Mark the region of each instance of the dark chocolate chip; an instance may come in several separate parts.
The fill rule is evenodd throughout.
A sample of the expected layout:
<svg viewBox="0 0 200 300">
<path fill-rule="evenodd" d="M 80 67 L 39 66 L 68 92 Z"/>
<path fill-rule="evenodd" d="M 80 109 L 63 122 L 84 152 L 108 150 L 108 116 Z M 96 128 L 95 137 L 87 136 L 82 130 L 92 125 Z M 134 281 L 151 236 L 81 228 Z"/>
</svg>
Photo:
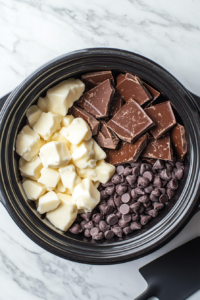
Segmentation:
<svg viewBox="0 0 200 300">
<path fill-rule="evenodd" d="M 165 165 L 167 169 L 171 172 L 172 172 L 173 168 L 173 166 L 166 162 Z"/>
<path fill-rule="evenodd" d="M 116 236 L 121 237 L 122 237 L 123 233 L 122 228 L 120 227 L 113 227 L 112 230 Z"/>
<path fill-rule="evenodd" d="M 153 181 L 153 186 L 157 187 L 161 187 L 162 186 L 162 182 L 161 181 L 160 176 L 156 176 Z"/>
<path fill-rule="evenodd" d="M 132 199 L 135 200 L 138 198 L 138 194 L 136 193 L 134 189 L 132 189 L 131 192 Z"/>
<path fill-rule="evenodd" d="M 100 196 L 101 200 L 105 200 L 109 198 L 109 197 L 105 191 L 106 190 L 102 190 L 100 193 Z"/>
<path fill-rule="evenodd" d="M 140 202 L 137 202 L 131 205 L 130 206 L 131 210 L 136 213 L 139 209 L 140 207 Z"/>
<path fill-rule="evenodd" d="M 105 189 L 106 194 L 109 195 L 113 195 L 115 190 L 115 186 L 113 185 L 114 186 L 110 186 Z"/>
<path fill-rule="evenodd" d="M 140 221 L 141 225 L 145 225 L 151 220 L 151 216 L 145 215 L 141 215 L 140 217 Z"/>
<path fill-rule="evenodd" d="M 120 176 L 116 174 L 112 177 L 112 180 L 111 178 L 112 183 L 117 184 L 121 183 L 121 176 Z"/>
<path fill-rule="evenodd" d="M 126 180 L 132 187 L 135 182 L 136 182 L 137 178 L 135 175 L 129 175 L 127 177 L 126 175 Z"/>
<path fill-rule="evenodd" d="M 181 180 L 183 176 L 184 172 L 184 170 L 180 168 L 178 169 L 174 172 L 175 176 L 178 180 Z"/>
<path fill-rule="evenodd" d="M 140 197 L 140 199 L 139 197 L 137 201 L 141 203 L 145 203 L 149 202 L 149 196 L 148 195 L 144 195 Z"/>
<path fill-rule="evenodd" d="M 126 193 L 122 195 L 121 199 L 123 203 L 127 203 L 131 200 L 131 196 L 127 193 Z"/>
<path fill-rule="evenodd" d="M 128 225 L 127 227 L 123 228 L 123 231 L 125 235 L 126 235 L 132 232 L 132 231 Z"/>
<path fill-rule="evenodd" d="M 104 237 L 107 239 L 110 239 L 114 237 L 114 232 L 110 230 L 108 230 L 104 233 Z"/>
<path fill-rule="evenodd" d="M 166 189 L 164 188 L 159 188 L 159 192 L 160 190 L 161 194 L 165 194 L 166 193 Z"/>
<path fill-rule="evenodd" d="M 145 171 L 149 171 L 151 169 L 149 165 L 150 164 L 142 163 L 140 167 L 140 175 L 142 176 Z"/>
<path fill-rule="evenodd" d="M 101 183 L 101 186 L 106 187 L 113 186 L 113 182 L 111 181 L 110 181 L 106 183 L 105 184 Z"/>
<path fill-rule="evenodd" d="M 139 176 L 138 179 L 138 187 L 142 188 L 146 188 L 148 186 L 149 182 L 148 178 L 143 177 Z"/>
<path fill-rule="evenodd" d="M 127 166 L 124 171 L 123 175 L 127 176 L 128 175 L 132 174 L 132 168 L 128 166 Z"/>
<path fill-rule="evenodd" d="M 140 161 L 139 159 L 137 162 L 131 163 L 131 167 L 133 168 L 136 167 L 140 167 L 142 163 L 141 159 Z"/>
<path fill-rule="evenodd" d="M 138 211 L 138 214 L 142 214 L 143 213 L 145 209 L 143 205 L 141 205 Z"/>
<path fill-rule="evenodd" d="M 83 231 L 85 228 L 85 224 L 86 226 L 87 222 L 88 221 L 85 220 L 81 221 L 80 225 Z"/>
<path fill-rule="evenodd" d="M 154 176 L 152 172 L 148 171 L 147 171 L 143 173 L 143 177 L 148 179 L 150 183 L 153 179 L 154 177 Z"/>
<path fill-rule="evenodd" d="M 154 163 L 153 168 L 155 170 L 160 170 L 164 168 L 164 164 L 163 161 L 159 160 L 158 160 Z"/>
<path fill-rule="evenodd" d="M 158 202 L 158 197 L 157 197 L 151 193 L 150 196 L 150 200 L 154 202 Z"/>
<path fill-rule="evenodd" d="M 152 210 L 152 206 L 148 206 L 150 207 L 145 208 L 145 213 L 147 213 L 148 215 L 148 211 Z"/>
<path fill-rule="evenodd" d="M 114 201 L 116 206 L 120 206 L 122 204 L 121 197 L 121 196 L 115 193 L 114 196 Z"/>
<path fill-rule="evenodd" d="M 108 199 L 107 204 L 107 205 L 112 207 L 115 208 L 115 205 L 114 200 L 115 199 L 112 198 Z"/>
<path fill-rule="evenodd" d="M 164 206 L 164 204 L 163 203 L 155 202 L 153 203 L 154 209 L 159 210 L 161 210 Z"/>
<path fill-rule="evenodd" d="M 138 222 L 132 222 L 130 225 L 130 227 L 132 231 L 136 230 L 140 230 L 142 227 L 142 225 Z"/>
<path fill-rule="evenodd" d="M 132 169 L 132 175 L 137 176 L 135 177 L 139 176 L 140 172 L 140 168 L 139 167 L 135 167 L 133 168 Z"/>
<path fill-rule="evenodd" d="M 169 199 L 167 195 L 166 194 L 162 194 L 159 198 L 160 203 L 164 203 L 163 204 L 167 203 Z"/>
<path fill-rule="evenodd" d="M 160 189 L 159 188 L 155 188 L 152 192 L 151 194 L 157 197 L 161 196 L 160 195 Z"/>
<path fill-rule="evenodd" d="M 163 169 L 160 173 L 161 180 L 162 179 L 164 180 L 167 181 L 171 180 L 172 176 L 171 172 L 167 169 Z"/>
<path fill-rule="evenodd" d="M 132 214 L 131 217 L 132 217 L 132 221 L 139 221 L 140 217 L 139 214 Z"/>
<path fill-rule="evenodd" d="M 175 164 L 177 169 L 181 168 L 182 166 L 183 168 L 183 162 L 179 161 L 178 160 Z"/>
<path fill-rule="evenodd" d="M 125 222 L 130 222 L 132 218 L 131 214 L 124 214 L 123 213 L 122 218 Z"/>
<path fill-rule="evenodd" d="M 85 229 L 84 234 L 85 237 L 91 237 L 90 230 L 91 229 Z"/>
<path fill-rule="evenodd" d="M 171 200 L 174 195 L 175 191 L 171 189 L 167 189 L 166 193 L 167 193 L 169 200 Z"/>
<path fill-rule="evenodd" d="M 162 181 L 162 187 L 165 187 L 166 186 L 168 182 L 163 180 Z"/>
<path fill-rule="evenodd" d="M 153 210 L 149 210 L 148 213 L 150 216 L 154 218 L 155 217 L 158 215 L 158 211 L 155 209 L 151 209 Z"/>
<path fill-rule="evenodd" d="M 103 232 L 100 232 L 96 234 L 91 237 L 95 240 L 101 240 L 105 237 L 104 236 Z"/>
<path fill-rule="evenodd" d="M 103 220 L 102 219 L 99 223 L 99 227 L 100 231 L 104 232 L 108 230 L 109 230 L 110 226 Z"/>
<path fill-rule="evenodd" d="M 92 228 L 91 228 L 90 232 L 91 236 L 93 236 L 99 233 L 100 230 L 98 229 L 100 228 L 94 227 Z"/>
<path fill-rule="evenodd" d="M 118 221 L 118 225 L 122 228 L 123 228 L 129 225 L 129 223 L 124 221 L 125 220 L 121 219 Z"/>
<path fill-rule="evenodd" d="M 90 213 L 85 213 L 81 214 L 81 217 L 88 222 L 90 220 L 92 213 L 88 212 Z"/>
<path fill-rule="evenodd" d="M 124 192 L 125 194 L 127 190 L 127 186 L 125 186 L 121 184 L 120 184 L 116 186 L 116 192 L 120 195 L 124 194 Z"/>
<path fill-rule="evenodd" d="M 87 229 L 92 229 L 94 226 L 93 221 L 90 221 L 84 225 L 84 228 Z"/>
<path fill-rule="evenodd" d="M 135 188 L 135 190 L 136 194 L 140 195 L 144 195 L 145 193 L 143 189 L 139 187 Z"/>
<path fill-rule="evenodd" d="M 172 180 L 168 182 L 167 187 L 168 188 L 173 189 L 171 190 L 176 190 L 178 187 L 178 180 L 176 179 L 172 179 Z"/>
<path fill-rule="evenodd" d="M 144 191 L 145 193 L 150 194 L 154 189 L 153 185 L 151 184 L 145 188 Z"/>
<path fill-rule="evenodd" d="M 97 213 L 92 216 L 92 221 L 95 223 L 99 223 L 102 219 L 102 215 L 99 213 Z"/>
<path fill-rule="evenodd" d="M 120 165 L 116 168 L 116 170 L 118 174 L 118 175 L 122 175 L 124 172 L 124 166 Z"/>
<path fill-rule="evenodd" d="M 144 207 L 146 208 L 150 207 L 152 203 L 151 202 L 150 200 L 149 202 L 145 203 L 143 203 Z"/>
<path fill-rule="evenodd" d="M 122 215 L 119 210 L 117 213 L 116 211 L 116 214 L 119 220 L 122 216 Z"/>
<path fill-rule="evenodd" d="M 74 223 L 70 229 L 69 230 L 70 232 L 74 234 L 78 234 L 82 232 L 83 230 L 79 224 L 78 223 Z"/>
<path fill-rule="evenodd" d="M 124 214 L 128 214 L 130 210 L 130 208 L 128 204 L 122 204 L 120 207 L 120 213 Z"/>
<path fill-rule="evenodd" d="M 118 218 L 115 214 L 111 214 L 106 217 L 106 222 L 110 225 L 114 225 L 118 222 Z"/>
</svg>

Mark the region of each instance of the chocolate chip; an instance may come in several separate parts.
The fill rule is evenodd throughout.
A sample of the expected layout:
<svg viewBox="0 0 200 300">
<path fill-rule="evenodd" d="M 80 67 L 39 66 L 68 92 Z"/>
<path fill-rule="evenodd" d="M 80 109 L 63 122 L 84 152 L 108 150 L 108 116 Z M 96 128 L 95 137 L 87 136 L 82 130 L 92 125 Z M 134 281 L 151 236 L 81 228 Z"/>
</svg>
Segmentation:
<svg viewBox="0 0 200 300">
<path fill-rule="evenodd" d="M 93 221 L 89 221 L 89 222 L 85 224 L 84 228 L 87 229 L 92 229 L 94 226 Z"/>
<path fill-rule="evenodd" d="M 102 215 L 105 215 L 106 213 L 107 208 L 107 204 L 105 203 L 101 203 L 98 207 L 98 208 Z"/>
<path fill-rule="evenodd" d="M 143 177 L 148 179 L 150 183 L 153 179 L 154 177 L 154 176 L 152 172 L 148 171 L 147 171 L 143 173 Z"/>
<path fill-rule="evenodd" d="M 95 223 L 99 223 L 101 221 L 102 217 L 103 216 L 99 213 L 97 213 L 92 216 L 92 221 Z"/>
<path fill-rule="evenodd" d="M 114 196 L 114 201 L 116 206 L 120 206 L 122 204 L 121 197 L 121 196 L 115 193 Z"/>
<path fill-rule="evenodd" d="M 136 230 L 140 230 L 142 227 L 142 225 L 138 222 L 133 222 L 130 224 L 130 228 L 132 231 Z"/>
<path fill-rule="evenodd" d="M 118 218 L 115 214 L 111 214 L 106 217 L 106 222 L 110 225 L 114 225 L 118 222 Z"/>
<path fill-rule="evenodd" d="M 138 195 L 134 189 L 132 189 L 131 192 L 132 199 L 136 200 L 138 197 Z"/>
<path fill-rule="evenodd" d="M 157 197 L 161 196 L 160 195 L 160 191 L 159 188 L 155 188 L 152 192 L 151 194 Z"/>
<path fill-rule="evenodd" d="M 148 213 L 148 211 L 152 210 L 152 206 L 148 206 L 150 207 L 145 208 L 145 213 Z"/>
<path fill-rule="evenodd" d="M 136 194 L 140 195 L 144 195 L 145 193 L 143 189 L 139 187 L 135 188 L 135 190 Z"/>
<path fill-rule="evenodd" d="M 85 213 L 81 214 L 81 217 L 88 222 L 90 220 L 92 213 L 88 212 L 90 213 Z"/>
<path fill-rule="evenodd" d="M 159 210 L 161 210 L 164 206 L 164 204 L 163 203 L 155 202 L 153 203 L 154 209 Z"/>
<path fill-rule="evenodd" d="M 159 188 L 159 191 L 163 194 L 167 193 L 166 192 L 166 189 L 164 188 Z"/>
<path fill-rule="evenodd" d="M 138 214 L 142 214 L 143 213 L 145 209 L 143 205 L 141 205 L 138 211 Z"/>
<path fill-rule="evenodd" d="M 152 203 L 151 202 L 150 200 L 149 202 L 145 203 L 143 203 L 143 206 L 146 208 L 150 207 Z"/>
<path fill-rule="evenodd" d="M 84 234 L 84 236 L 89 237 L 91 237 L 90 230 L 91 229 L 85 229 Z"/>
<path fill-rule="evenodd" d="M 139 159 L 137 162 L 131 163 L 131 167 L 133 168 L 136 167 L 140 167 L 142 163 L 141 159 L 140 161 Z"/>
<path fill-rule="evenodd" d="M 122 175 L 124 172 L 124 166 L 120 165 L 118 166 L 117 166 L 116 170 L 118 174 L 118 175 Z"/>
<path fill-rule="evenodd" d="M 175 176 L 178 180 L 181 180 L 183 176 L 184 172 L 183 169 L 180 168 L 178 169 L 174 172 Z"/>
<path fill-rule="evenodd" d="M 141 203 L 147 203 L 149 200 L 149 196 L 148 195 L 144 195 L 140 197 L 140 199 L 139 197 L 137 201 Z"/>
<path fill-rule="evenodd" d="M 167 163 L 168 163 L 174 167 L 176 162 L 176 158 L 174 157 L 172 161 L 167 161 Z"/>
<path fill-rule="evenodd" d="M 124 194 L 124 192 L 125 194 L 127 190 L 127 186 L 125 186 L 121 184 L 120 184 L 116 186 L 116 192 L 120 195 Z"/>
<path fill-rule="evenodd" d="M 83 231 L 81 227 L 78 223 L 74 223 L 70 229 L 69 230 L 70 232 L 74 234 L 78 234 L 82 232 Z"/>
<path fill-rule="evenodd" d="M 140 207 L 140 202 L 137 202 L 131 205 L 130 206 L 131 210 L 136 213 L 139 209 Z"/>
<path fill-rule="evenodd" d="M 139 176 L 140 172 L 140 168 L 139 167 L 135 167 L 133 168 L 132 169 L 132 175 L 137 176 L 135 177 Z"/>
<path fill-rule="evenodd" d="M 110 239 L 114 237 L 114 232 L 110 230 L 108 230 L 104 233 L 104 237 L 107 239 Z"/>
<path fill-rule="evenodd" d="M 158 197 L 157 197 L 151 193 L 150 196 L 150 200 L 154 202 L 158 202 Z"/>
<path fill-rule="evenodd" d="M 118 221 L 118 225 L 122 228 L 123 228 L 129 225 L 129 223 L 124 221 L 125 220 L 121 219 Z"/>
<path fill-rule="evenodd" d="M 160 176 L 156 176 L 153 181 L 153 186 L 157 187 L 161 187 L 162 186 L 162 182 L 161 181 Z"/>
<path fill-rule="evenodd" d="M 110 226 L 103 220 L 102 219 L 99 223 L 99 227 L 100 231 L 104 232 L 110 229 Z"/>
<path fill-rule="evenodd" d="M 140 221 L 141 225 L 145 225 L 151 220 L 151 216 L 145 215 L 141 215 L 140 217 Z"/>
<path fill-rule="evenodd" d="M 117 184 L 121 183 L 121 177 L 119 175 L 115 174 L 112 178 L 112 180 L 111 178 L 112 183 Z"/>
<path fill-rule="evenodd" d="M 132 217 L 132 221 L 139 221 L 140 217 L 139 214 L 132 214 L 131 217 Z"/>
<path fill-rule="evenodd" d="M 80 214 L 78 214 L 74 222 L 79 224 L 82 220 L 82 218 Z"/>
<path fill-rule="evenodd" d="M 113 195 L 115 190 L 115 186 L 113 185 L 114 186 L 110 186 L 105 189 L 106 194 L 109 195 Z"/>
<path fill-rule="evenodd" d="M 167 169 L 171 172 L 172 172 L 173 168 L 173 166 L 166 162 L 165 165 Z"/>
<path fill-rule="evenodd" d="M 149 210 L 148 213 L 150 216 L 154 218 L 155 217 L 158 215 L 158 211 L 155 209 L 151 210 Z"/>
<path fill-rule="evenodd" d="M 132 218 L 131 214 L 124 214 L 123 213 L 122 218 L 125 222 L 130 222 Z"/>
<path fill-rule="evenodd" d="M 140 167 L 140 175 L 142 176 L 145 171 L 149 171 L 150 170 L 150 166 L 148 164 L 144 163 L 142 163 Z"/>
<path fill-rule="evenodd" d="M 107 205 L 113 207 L 115 210 L 115 205 L 114 200 L 115 199 L 111 198 L 107 201 Z"/>
<path fill-rule="evenodd" d="M 135 175 L 128 175 L 127 177 L 126 175 L 126 180 L 131 186 L 136 182 L 137 178 Z"/>
<path fill-rule="evenodd" d="M 113 227 L 112 230 L 116 236 L 121 237 L 122 237 L 123 233 L 122 228 L 120 227 Z"/>
<path fill-rule="evenodd" d="M 145 193 L 150 194 L 154 189 L 153 185 L 151 184 L 145 188 L 144 191 Z"/>
<path fill-rule="evenodd" d="M 126 193 L 122 195 L 121 199 L 123 203 L 128 203 L 131 199 L 130 195 L 127 193 Z"/>
<path fill-rule="evenodd" d="M 163 180 L 162 181 L 162 187 L 165 187 L 166 186 L 168 182 Z"/>
<path fill-rule="evenodd" d="M 80 223 L 80 225 L 83 231 L 85 228 L 85 224 L 86 226 L 87 222 L 88 221 L 84 220 Z"/>
<path fill-rule="evenodd" d="M 104 184 L 102 182 L 101 186 L 103 187 L 106 187 L 113 186 L 113 185 L 112 181 L 110 181 Z"/>
<path fill-rule="evenodd" d="M 91 237 L 95 240 L 101 240 L 105 237 L 104 236 L 103 232 L 100 232 L 96 234 Z"/>
<path fill-rule="evenodd" d="M 172 180 L 168 182 L 167 187 L 168 188 L 173 189 L 171 190 L 176 190 L 178 187 L 178 180 L 176 179 L 172 179 Z"/>
<path fill-rule="evenodd" d="M 169 199 L 167 195 L 166 194 L 162 194 L 159 198 L 160 203 L 164 203 L 163 204 L 167 203 Z"/>
<path fill-rule="evenodd" d="M 161 179 L 166 180 L 164 181 L 169 181 L 172 177 L 172 176 L 171 172 L 167 169 L 165 169 L 161 171 L 160 174 Z"/>
<path fill-rule="evenodd" d="M 117 213 L 116 211 L 116 214 L 119 220 L 120 219 L 122 215 L 119 210 Z"/>
<path fill-rule="evenodd" d="M 177 168 L 178 169 L 182 167 L 183 167 L 183 162 L 179 161 L 178 160 L 175 164 Z"/>
<path fill-rule="evenodd" d="M 138 179 L 138 187 L 142 188 L 146 188 L 148 186 L 149 182 L 148 178 L 143 177 L 139 176 Z"/>
<path fill-rule="evenodd" d="M 120 207 L 120 212 L 123 214 L 128 214 L 130 210 L 130 208 L 128 204 L 122 204 Z"/>
<path fill-rule="evenodd" d="M 156 161 L 153 166 L 153 169 L 156 170 L 160 170 L 164 168 L 164 164 L 163 161 L 159 160 L 156 160 Z"/>
<path fill-rule="evenodd" d="M 94 227 L 92 228 L 91 228 L 90 232 L 91 236 L 93 236 L 99 233 L 100 230 L 98 229 L 100 228 Z"/>
<path fill-rule="evenodd" d="M 109 197 L 105 191 L 106 190 L 102 190 L 100 193 L 100 196 L 101 200 L 105 200 L 109 198 Z"/>
<path fill-rule="evenodd" d="M 132 168 L 128 167 L 126 167 L 123 174 L 124 175 L 126 176 L 132 174 Z"/>
<path fill-rule="evenodd" d="M 127 227 L 123 228 L 123 231 L 125 235 L 126 235 L 132 232 L 132 231 L 128 225 Z"/>
<path fill-rule="evenodd" d="M 167 193 L 169 200 L 171 200 L 174 195 L 175 191 L 171 189 L 167 189 L 166 193 Z"/>
</svg>

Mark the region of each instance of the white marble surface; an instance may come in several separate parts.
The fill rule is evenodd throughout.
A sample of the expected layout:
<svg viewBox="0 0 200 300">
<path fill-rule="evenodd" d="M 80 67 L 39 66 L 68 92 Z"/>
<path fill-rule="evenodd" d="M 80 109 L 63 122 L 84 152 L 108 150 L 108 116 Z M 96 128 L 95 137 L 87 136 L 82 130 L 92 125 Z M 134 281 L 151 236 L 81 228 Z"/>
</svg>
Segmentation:
<svg viewBox="0 0 200 300">
<path fill-rule="evenodd" d="M 28 75 L 43 63 L 63 53 L 82 48 L 103 46 L 121 48 L 139 53 L 159 63 L 175 76 L 192 92 L 200 95 L 200 20 L 199 16 L 200 6 L 200 0 L 170 0 L 166 1 L 154 0 L 150 1 L 146 0 L 95 0 L 91 1 L 83 0 L 0 0 L 0 95 L 4 95 L 15 87 Z M 131 300 L 143 291 L 146 287 L 146 283 L 137 271 L 140 267 L 153 259 L 200 234 L 200 212 L 196 215 L 179 235 L 167 245 L 158 251 L 139 260 L 120 265 L 106 266 L 93 266 L 83 265 L 63 260 L 45 251 L 35 244 L 20 231 L 9 216 L 4 208 L 0 203 L 0 300 L 17 300 L 21 299 L 36 300 L 42 299 L 49 300 L 89 300 Z M 200 292 L 190 298 L 194 300 L 200 299 Z"/>
</svg>

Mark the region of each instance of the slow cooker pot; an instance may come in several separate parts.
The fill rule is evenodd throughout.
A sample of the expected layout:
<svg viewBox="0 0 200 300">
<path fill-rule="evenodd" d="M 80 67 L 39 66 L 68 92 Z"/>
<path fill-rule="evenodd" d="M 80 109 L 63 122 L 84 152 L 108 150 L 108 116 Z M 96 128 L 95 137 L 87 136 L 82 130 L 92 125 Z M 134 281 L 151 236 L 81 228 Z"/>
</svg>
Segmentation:
<svg viewBox="0 0 200 300">
<path fill-rule="evenodd" d="M 199 184 L 200 176 L 200 111 L 199 106 L 200 98 L 189 92 L 181 83 L 162 67 L 144 57 L 137 54 L 116 49 L 97 48 L 93 49 L 86 49 L 66 54 L 49 62 L 34 72 L 11 93 L 6 100 L 0 112 L 0 177 L 0 195 L 1 201 L 10 215 L 23 232 L 39 245 L 48 251 L 63 258 L 78 262 L 93 264 L 111 264 L 124 262 L 144 256 L 164 245 L 180 231 L 198 209 L 200 190 Z M 17 134 L 26 123 L 25 113 L 29 106 L 36 102 L 39 96 L 44 96 L 47 90 L 52 86 L 63 80 L 71 77 L 80 78 L 81 74 L 99 70 L 112 70 L 115 75 L 121 72 L 129 72 L 135 74 L 162 93 L 161 100 L 170 100 L 181 119 L 177 119 L 185 125 L 188 150 L 186 160 L 185 175 L 174 199 L 170 201 L 164 210 L 140 232 L 134 232 L 121 239 L 116 237 L 111 240 L 93 242 L 82 235 L 77 236 L 57 230 L 53 227 L 36 212 L 33 202 L 27 200 L 21 185 L 21 179 L 18 169 L 18 156 L 15 152 L 15 142 Z"/>
</svg>

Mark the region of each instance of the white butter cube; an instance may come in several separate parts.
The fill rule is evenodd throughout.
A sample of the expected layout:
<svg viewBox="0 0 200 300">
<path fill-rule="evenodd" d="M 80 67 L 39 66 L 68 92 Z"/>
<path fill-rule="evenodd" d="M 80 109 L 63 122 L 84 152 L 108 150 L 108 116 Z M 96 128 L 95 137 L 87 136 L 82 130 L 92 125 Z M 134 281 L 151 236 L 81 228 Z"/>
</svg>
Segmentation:
<svg viewBox="0 0 200 300">
<path fill-rule="evenodd" d="M 96 166 L 96 160 L 94 159 L 94 155 L 93 144 L 94 140 L 92 139 L 88 140 L 90 141 L 84 141 L 80 143 L 80 144 L 76 146 L 71 144 L 70 151 L 72 155 L 72 161 L 75 166 L 81 169 L 85 168 L 90 167 L 92 168 Z"/>
<path fill-rule="evenodd" d="M 51 188 L 55 188 L 58 183 L 60 179 L 60 175 L 58 171 L 54 169 L 48 168 L 43 168 L 41 171 L 41 176 L 38 180 L 38 182 L 44 185 L 48 188 L 53 189 Z"/>
<path fill-rule="evenodd" d="M 53 210 L 57 208 L 60 203 L 60 201 L 58 197 L 55 192 L 52 191 L 47 193 L 44 196 L 40 197 L 38 202 L 37 205 L 37 210 L 40 214 L 44 214 L 45 213 Z"/>
<path fill-rule="evenodd" d="M 47 103 L 47 99 L 45 98 L 39 97 L 37 104 L 37 105 L 43 112 L 47 113 L 48 112 Z"/>
<path fill-rule="evenodd" d="M 31 106 L 28 110 L 27 109 L 26 116 L 28 120 L 28 122 L 31 128 L 34 124 L 35 124 L 41 115 L 42 114 L 42 110 L 40 108 L 39 109 L 37 105 L 35 105 Z"/>
<path fill-rule="evenodd" d="M 35 156 L 37 156 L 39 152 L 41 147 L 44 143 L 40 138 L 40 136 L 33 130 L 27 125 L 23 127 L 23 128 L 19 133 L 17 136 L 16 143 L 16 152 L 22 157 L 26 160 L 28 161 L 32 160 Z"/>
<path fill-rule="evenodd" d="M 45 194 L 46 190 L 45 186 L 41 184 L 36 181 L 35 181 L 28 179 L 22 183 L 23 188 L 28 199 L 32 200 L 36 200 L 40 197 Z"/>
<path fill-rule="evenodd" d="M 44 167 L 49 168 L 47 167 L 54 168 L 58 168 L 67 165 L 71 159 L 71 155 L 69 149 L 68 151 L 67 144 L 64 142 L 57 142 L 53 141 L 46 144 L 42 147 L 41 147 L 39 155 L 40 155 L 41 160 Z"/>
<path fill-rule="evenodd" d="M 79 210 L 84 210 L 84 212 L 91 212 L 100 201 L 100 192 L 94 186 L 91 180 L 87 178 L 86 178 L 82 180 L 81 183 L 76 186 L 73 191 L 72 196 Z"/>
<path fill-rule="evenodd" d="M 48 110 L 61 115 L 64 116 L 67 114 L 68 110 L 73 104 L 75 101 L 79 99 L 83 92 L 85 88 L 85 86 L 83 82 L 78 79 L 68 79 L 58 84 L 52 88 L 51 88 L 47 91 L 48 105 Z"/>
<path fill-rule="evenodd" d="M 108 182 L 115 172 L 115 167 L 112 165 L 108 163 L 103 160 L 99 160 L 101 161 L 97 161 L 96 167 L 92 169 L 93 168 L 79 169 L 77 167 L 77 174 L 82 178 L 89 178 L 93 181 L 95 182 L 98 181 L 102 183 L 104 183 Z"/>
<path fill-rule="evenodd" d="M 37 157 L 33 159 L 34 160 L 28 162 L 22 158 L 20 158 L 19 163 L 19 169 L 21 173 L 22 176 L 25 176 L 35 180 L 39 180 L 38 179 L 40 176 L 40 172 L 43 167 L 40 157 L 37 156 Z"/>
<path fill-rule="evenodd" d="M 60 179 L 57 185 L 55 190 L 57 194 L 58 193 L 65 193 L 66 189 L 63 184 L 61 179 Z"/>
<path fill-rule="evenodd" d="M 33 125 L 33 129 L 45 140 L 48 140 L 52 134 L 61 128 L 60 124 L 62 120 L 62 118 L 60 115 L 52 113 L 52 112 L 45 113 L 43 112 L 36 123 Z"/>
<path fill-rule="evenodd" d="M 75 220 L 77 216 L 78 211 L 76 206 L 73 202 L 72 196 L 64 194 L 58 193 L 57 195 L 60 200 L 60 205 L 54 210 L 50 212 L 47 212 L 46 217 L 55 227 L 63 231 L 67 231 Z"/>
<path fill-rule="evenodd" d="M 59 169 L 60 174 L 63 185 L 71 194 L 75 186 L 81 182 L 81 180 L 79 176 L 76 173 L 74 165 L 71 164 L 67 166 Z"/>
<path fill-rule="evenodd" d="M 106 158 L 106 154 L 104 150 L 103 152 L 103 149 L 97 144 L 95 140 L 93 140 L 93 145 L 94 155 L 94 159 L 99 160 L 105 159 Z"/>
<path fill-rule="evenodd" d="M 64 135 L 70 142 L 71 144 L 76 145 L 77 145 L 84 140 L 88 141 L 92 136 L 92 133 L 87 123 L 81 118 L 77 118 L 72 121 L 72 123 L 65 129 L 65 133 L 63 129 L 63 132 L 60 131 L 60 133 Z"/>
<path fill-rule="evenodd" d="M 75 118 L 71 115 L 67 115 L 63 117 L 61 125 L 63 127 L 67 127 L 71 124 L 74 119 Z"/>
</svg>

